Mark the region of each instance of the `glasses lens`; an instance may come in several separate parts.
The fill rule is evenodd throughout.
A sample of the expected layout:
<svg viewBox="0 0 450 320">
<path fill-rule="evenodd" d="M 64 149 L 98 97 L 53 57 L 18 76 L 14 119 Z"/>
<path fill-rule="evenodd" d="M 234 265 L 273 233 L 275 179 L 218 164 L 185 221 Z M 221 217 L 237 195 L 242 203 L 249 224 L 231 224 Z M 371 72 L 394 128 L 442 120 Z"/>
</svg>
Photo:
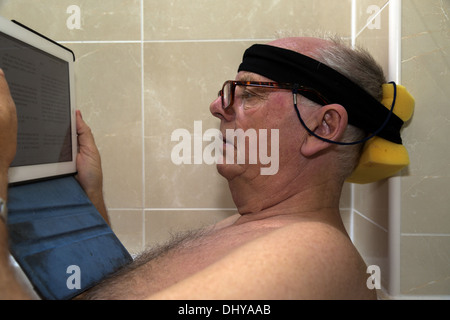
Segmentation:
<svg viewBox="0 0 450 320">
<path fill-rule="evenodd" d="M 223 88 L 222 98 L 223 108 L 225 109 L 229 107 L 231 103 L 232 97 L 232 83 L 227 81 L 224 85 Z"/>
</svg>

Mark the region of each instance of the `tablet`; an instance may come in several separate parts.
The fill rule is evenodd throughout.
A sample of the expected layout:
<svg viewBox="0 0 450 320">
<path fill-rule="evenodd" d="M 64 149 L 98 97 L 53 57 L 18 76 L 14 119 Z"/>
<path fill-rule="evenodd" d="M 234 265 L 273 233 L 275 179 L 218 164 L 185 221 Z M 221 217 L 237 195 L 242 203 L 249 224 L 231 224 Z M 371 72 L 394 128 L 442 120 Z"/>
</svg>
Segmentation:
<svg viewBox="0 0 450 320">
<path fill-rule="evenodd" d="M 62 46 L 24 26 L 0 16 L 0 67 L 4 72 L 10 88 L 11 94 L 16 106 L 18 123 L 17 148 L 16 156 L 9 170 L 9 184 L 14 184 L 76 173 L 76 155 L 77 149 L 74 92 L 74 77 L 73 70 L 74 56 L 73 52 Z"/>
</svg>

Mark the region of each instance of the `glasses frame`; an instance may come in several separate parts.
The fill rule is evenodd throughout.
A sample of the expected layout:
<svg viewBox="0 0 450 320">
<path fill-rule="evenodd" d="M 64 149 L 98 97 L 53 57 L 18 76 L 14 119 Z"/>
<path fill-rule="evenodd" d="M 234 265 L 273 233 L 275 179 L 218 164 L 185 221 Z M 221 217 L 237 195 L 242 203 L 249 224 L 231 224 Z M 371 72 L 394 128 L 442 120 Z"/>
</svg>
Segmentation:
<svg viewBox="0 0 450 320">
<path fill-rule="evenodd" d="M 331 103 L 326 98 L 316 90 L 312 88 L 290 83 L 265 82 L 251 81 L 238 81 L 228 80 L 223 84 L 222 91 L 221 89 L 217 95 L 221 97 L 222 105 L 224 110 L 233 105 L 236 86 L 245 86 L 260 87 L 274 89 L 279 89 L 292 90 L 294 102 L 294 107 L 297 115 L 302 125 L 308 133 L 323 141 L 333 144 L 347 146 L 362 144 L 378 135 L 388 123 L 393 113 L 397 98 L 397 86 L 395 82 L 388 82 L 394 86 L 394 96 L 388 117 L 380 128 L 375 132 L 358 141 L 352 142 L 342 142 L 326 139 L 317 135 L 307 127 L 300 114 L 297 103 L 297 94 L 305 95 L 305 92 L 314 94 L 322 103 L 317 101 L 317 99 L 311 99 L 311 97 L 305 96 L 309 99 L 323 106 Z M 230 102 L 228 106 L 224 107 L 224 94 L 223 94 L 225 86 L 230 83 L 232 86 L 230 96 Z"/>
<path fill-rule="evenodd" d="M 223 84 L 222 89 L 218 92 L 218 96 L 221 97 L 222 108 L 225 110 L 232 106 L 234 102 L 236 86 L 244 86 L 264 88 L 279 90 L 291 90 L 294 95 L 294 100 L 296 104 L 296 94 L 301 94 L 305 96 L 315 102 L 323 106 L 324 105 L 329 104 L 328 100 L 321 94 L 316 90 L 312 88 L 299 85 L 299 84 L 276 82 L 247 81 L 240 81 L 228 80 Z M 227 85 L 231 85 L 230 95 L 230 99 L 229 104 L 225 107 L 224 90 Z M 311 99 L 312 96 L 315 96 L 316 98 Z"/>
</svg>

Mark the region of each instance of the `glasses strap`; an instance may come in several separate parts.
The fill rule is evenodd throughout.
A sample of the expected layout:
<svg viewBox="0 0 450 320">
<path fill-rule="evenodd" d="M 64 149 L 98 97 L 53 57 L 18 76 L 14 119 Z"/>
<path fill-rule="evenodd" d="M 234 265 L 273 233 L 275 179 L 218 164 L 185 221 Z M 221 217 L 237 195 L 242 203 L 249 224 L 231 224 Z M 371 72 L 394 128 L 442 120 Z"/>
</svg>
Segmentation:
<svg viewBox="0 0 450 320">
<path fill-rule="evenodd" d="M 349 146 L 364 143 L 376 136 L 384 129 L 389 122 L 393 114 L 396 101 L 397 97 L 397 86 L 395 82 L 389 82 L 389 84 L 392 84 L 394 88 L 393 101 L 387 117 L 382 125 L 373 133 L 363 139 L 353 142 L 343 142 L 335 141 L 324 138 L 317 135 L 311 130 L 307 126 L 303 120 L 300 114 L 297 103 L 298 85 L 297 83 L 292 90 L 293 96 L 294 107 L 297 115 L 302 125 L 309 134 L 325 142 L 340 145 L 344 145 Z"/>
</svg>

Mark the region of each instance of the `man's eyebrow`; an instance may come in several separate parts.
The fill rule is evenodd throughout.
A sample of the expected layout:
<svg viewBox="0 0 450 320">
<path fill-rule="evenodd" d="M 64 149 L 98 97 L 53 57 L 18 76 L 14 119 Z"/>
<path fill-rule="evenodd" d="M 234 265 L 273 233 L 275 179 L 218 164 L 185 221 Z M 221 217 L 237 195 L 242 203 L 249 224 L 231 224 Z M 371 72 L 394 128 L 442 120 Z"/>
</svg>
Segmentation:
<svg viewBox="0 0 450 320">
<path fill-rule="evenodd" d="M 244 76 L 239 78 L 238 77 L 237 81 L 247 82 L 252 81 L 256 81 L 250 76 Z"/>
<path fill-rule="evenodd" d="M 243 75 L 236 80 L 239 81 L 245 81 L 243 82 L 251 81 L 260 82 L 264 80 L 259 79 L 255 79 L 255 75 L 254 75 L 247 73 Z"/>
</svg>

